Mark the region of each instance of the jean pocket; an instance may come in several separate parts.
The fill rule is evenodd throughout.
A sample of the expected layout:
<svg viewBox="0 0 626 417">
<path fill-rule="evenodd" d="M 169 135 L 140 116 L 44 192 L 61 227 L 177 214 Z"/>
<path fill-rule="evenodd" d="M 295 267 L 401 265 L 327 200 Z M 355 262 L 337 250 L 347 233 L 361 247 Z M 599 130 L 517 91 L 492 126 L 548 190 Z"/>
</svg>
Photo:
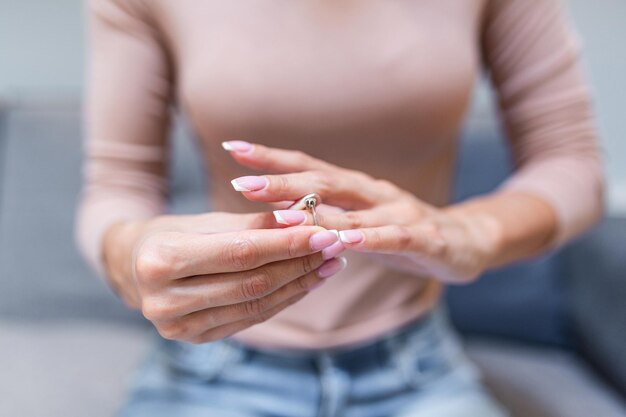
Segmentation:
<svg viewBox="0 0 626 417">
<path fill-rule="evenodd" d="M 244 351 L 238 347 L 222 340 L 200 345 L 191 344 L 167 340 L 164 340 L 159 350 L 160 354 L 165 366 L 171 374 L 175 377 L 206 382 L 211 381 L 217 378 L 229 367 L 243 360 L 244 355 Z"/>
</svg>

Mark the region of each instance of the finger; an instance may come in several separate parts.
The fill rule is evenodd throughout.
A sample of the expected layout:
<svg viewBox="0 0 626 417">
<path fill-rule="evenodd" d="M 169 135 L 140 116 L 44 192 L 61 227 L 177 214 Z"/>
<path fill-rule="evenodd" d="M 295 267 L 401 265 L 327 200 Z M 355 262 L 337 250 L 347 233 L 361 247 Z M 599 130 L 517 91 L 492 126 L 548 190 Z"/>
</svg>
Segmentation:
<svg viewBox="0 0 626 417">
<path fill-rule="evenodd" d="M 163 230 L 174 230 L 189 233 L 218 233 L 233 232 L 254 229 L 269 229 L 275 227 L 275 222 L 272 215 L 266 212 L 241 214 L 221 212 L 212 212 L 198 215 L 168 216 L 163 216 L 164 225 Z M 170 228 L 166 226 L 171 224 L 176 228 Z M 160 226 L 156 225 L 157 229 Z"/>
<path fill-rule="evenodd" d="M 284 201 L 269 203 L 271 207 L 278 210 L 285 209 L 287 209 L 292 206 L 295 202 L 296 201 L 286 200 Z"/>
<path fill-rule="evenodd" d="M 341 253 L 345 251 L 345 247 L 341 241 L 337 241 L 332 245 L 326 248 L 322 251 L 322 255 L 323 259 L 328 260 L 338 257 Z"/>
<path fill-rule="evenodd" d="M 271 263 L 249 271 L 230 273 L 204 275 L 178 280 L 169 291 L 157 291 L 152 297 L 144 296 L 145 303 L 163 304 L 167 301 L 174 306 L 170 311 L 155 317 L 149 317 L 149 319 L 156 319 L 167 320 L 211 308 L 237 304 L 262 298 L 272 293 L 291 282 L 318 269 L 325 262 L 321 253 L 298 258 Z"/>
<path fill-rule="evenodd" d="M 267 320 L 303 298 L 307 294 L 300 294 L 275 307 L 264 316 L 251 319 L 242 320 L 237 322 L 231 323 L 208 330 L 197 336 L 189 340 L 189 342 L 197 344 L 206 343 L 222 339 Z"/>
<path fill-rule="evenodd" d="M 362 252 L 397 253 L 402 253 L 409 252 L 421 254 L 428 256 L 440 256 L 445 250 L 447 244 L 441 235 L 433 225 L 427 225 L 410 227 L 398 225 L 388 225 L 379 227 L 348 230 L 340 231 L 340 238 L 346 248 Z"/>
<path fill-rule="evenodd" d="M 316 212 L 321 215 L 328 214 L 336 214 L 343 213 L 346 211 L 344 209 L 326 204 L 321 204 L 315 208 Z M 294 205 L 295 201 L 290 201 L 282 201 L 278 203 L 269 203 L 274 209 L 274 211 L 279 210 L 296 210 L 288 208 Z M 295 226 L 295 224 L 280 224 L 279 222 L 279 226 Z M 276 222 L 271 226 L 267 228 L 277 227 Z M 314 224 L 314 222 L 304 222 L 304 224 Z M 305 221 L 301 219 L 300 222 Z M 277 216 L 274 214 L 274 218 Z"/>
<path fill-rule="evenodd" d="M 242 320 L 248 319 L 261 318 L 265 319 L 274 308 L 299 295 L 303 295 L 319 287 L 326 279 L 344 269 L 346 265 L 345 258 L 328 260 L 316 270 L 290 282 L 267 296 L 241 303 L 201 310 L 185 316 L 175 322 L 171 329 L 179 337 L 194 337 L 206 330 Z"/>
<path fill-rule="evenodd" d="M 298 200 L 303 196 L 310 193 L 316 193 L 320 195 L 323 202 L 346 209 L 368 208 L 378 203 L 388 200 L 393 196 L 389 186 L 384 185 L 384 182 L 375 180 L 366 175 L 346 170 L 333 172 L 319 171 L 309 171 L 290 174 L 240 177 L 232 180 L 233 188 L 243 194 L 248 200 L 267 203 L 285 200 Z"/>
<path fill-rule="evenodd" d="M 219 233 L 230 232 L 253 229 L 267 229 L 276 227 L 275 221 L 272 215 L 266 212 L 241 214 L 221 212 L 206 213 L 191 215 L 163 215 L 156 218 L 151 221 L 150 227 L 153 232 L 160 232 L 203 233 Z M 290 205 L 276 206 L 277 209 L 289 207 Z"/>
<path fill-rule="evenodd" d="M 320 251 L 338 240 L 337 232 L 314 226 L 301 226 L 287 229 L 251 230 L 236 232 L 212 234 L 193 234 L 174 232 L 154 234 L 145 239 L 136 252 L 134 261 L 137 279 L 141 284 L 149 287 L 152 282 L 158 285 L 161 281 L 200 275 L 250 270 L 275 261 L 300 257 Z"/>
<path fill-rule="evenodd" d="M 342 230 L 377 227 L 389 224 L 391 220 L 401 222 L 401 219 L 396 215 L 387 207 L 381 206 L 382 207 L 372 209 L 340 212 L 318 210 L 317 215 L 318 225 L 329 229 Z M 308 211 L 302 210 L 275 210 L 273 212 L 277 226 L 282 227 L 288 227 L 301 225 L 314 224 L 313 214 Z"/>
<path fill-rule="evenodd" d="M 256 170 L 274 173 L 290 173 L 311 170 L 331 170 L 337 167 L 326 162 L 308 155 L 300 151 L 272 148 L 257 144 L 251 144 L 247 142 L 239 141 L 222 142 L 223 148 L 228 151 L 234 159 L 242 165 Z"/>
</svg>

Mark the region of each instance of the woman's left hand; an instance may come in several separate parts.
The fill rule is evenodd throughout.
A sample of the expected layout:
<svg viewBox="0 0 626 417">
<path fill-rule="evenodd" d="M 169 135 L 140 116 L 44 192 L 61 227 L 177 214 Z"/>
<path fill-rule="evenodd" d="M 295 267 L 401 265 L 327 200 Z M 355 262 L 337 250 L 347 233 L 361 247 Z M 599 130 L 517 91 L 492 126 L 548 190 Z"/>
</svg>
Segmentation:
<svg viewBox="0 0 626 417">
<path fill-rule="evenodd" d="M 412 194 L 385 180 L 375 179 L 365 173 L 339 167 L 297 151 L 277 149 L 240 141 L 231 141 L 223 145 L 239 164 L 275 175 L 241 177 L 233 180 L 233 187 L 251 201 L 280 204 L 284 207 L 310 193 L 320 194 L 323 203 L 318 209 L 318 223 L 325 228 L 339 230 L 342 244 L 347 248 L 355 251 L 371 253 L 392 267 L 449 283 L 466 283 L 478 277 L 488 266 L 497 249 L 499 236 L 497 223 L 491 218 L 468 212 L 459 207 L 437 208 L 420 200 Z M 276 221 L 286 227 L 313 223 L 310 213 L 300 210 L 275 210 Z"/>
</svg>

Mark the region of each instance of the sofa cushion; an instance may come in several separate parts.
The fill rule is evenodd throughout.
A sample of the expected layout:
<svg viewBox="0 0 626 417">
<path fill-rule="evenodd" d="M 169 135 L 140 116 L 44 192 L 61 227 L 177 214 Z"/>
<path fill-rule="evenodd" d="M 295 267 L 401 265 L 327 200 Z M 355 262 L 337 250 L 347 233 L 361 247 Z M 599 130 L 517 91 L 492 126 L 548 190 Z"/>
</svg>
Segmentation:
<svg viewBox="0 0 626 417">
<path fill-rule="evenodd" d="M 80 183 L 80 125 L 76 106 L 59 106 L 55 111 L 18 109 L 9 111 L 6 120 L 5 160 L 0 201 L 0 273 L 3 289 L 0 293 L 0 315 L 13 317 L 47 319 L 56 317 L 81 316 L 86 318 L 107 317 L 121 318 L 126 316 L 121 305 L 82 263 L 76 252 L 73 240 L 73 220 Z"/>
<path fill-rule="evenodd" d="M 587 417 L 591 416 L 614 417 L 626 417 L 626 403 L 609 387 L 577 356 L 568 351 L 510 343 L 496 342 L 492 340 L 474 340 L 467 344 L 468 354 L 479 366 L 484 376 L 485 382 L 495 396 L 511 413 L 511 417 Z"/>
<path fill-rule="evenodd" d="M 61 102 L 54 105 L 23 104 L 12 108 L 6 114 L 3 147 L 5 152 L 0 193 L 0 274 L 2 281 L 0 296 L 0 316 L 25 319 L 46 320 L 73 318 L 143 322 L 138 314 L 129 311 L 85 265 L 76 250 L 73 235 L 73 225 L 81 184 L 82 153 L 80 108 L 76 102 Z M 207 206 L 202 178 L 191 142 L 177 128 L 175 138 L 172 189 L 175 196 L 172 206 L 174 212 L 200 212 Z"/>
<path fill-rule="evenodd" d="M 582 239 L 566 250 L 565 255 L 568 273 L 567 287 L 568 301 L 568 310 L 571 318 L 577 346 L 596 367 L 626 394 L 626 218 L 609 218 Z"/>
</svg>

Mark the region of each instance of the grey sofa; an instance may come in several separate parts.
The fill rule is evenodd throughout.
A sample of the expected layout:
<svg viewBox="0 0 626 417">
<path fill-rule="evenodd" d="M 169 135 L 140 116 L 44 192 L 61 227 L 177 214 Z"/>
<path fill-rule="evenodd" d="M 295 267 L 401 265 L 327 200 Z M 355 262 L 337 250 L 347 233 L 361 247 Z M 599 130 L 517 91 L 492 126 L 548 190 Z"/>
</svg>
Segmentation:
<svg viewBox="0 0 626 417">
<path fill-rule="evenodd" d="M 124 391 L 135 367 L 151 344 L 154 332 L 138 315 L 127 310 L 84 265 L 75 251 L 72 236 L 72 224 L 80 181 L 80 112 L 74 101 L 47 103 L 15 103 L 0 110 L 0 417 L 46 417 L 111 416 L 122 400 Z M 617 389 L 621 386 L 620 373 L 610 373 L 618 365 L 607 358 L 619 358 L 624 343 L 626 320 L 609 324 L 604 318 L 618 315 L 624 290 L 615 271 L 624 266 L 623 259 L 605 257 L 603 236 L 615 230 L 614 224 L 572 248 L 569 257 L 547 258 L 518 271 L 498 271 L 471 287 L 450 289 L 448 299 L 453 320 L 468 338 L 468 351 L 484 372 L 487 384 L 516 417 L 626 417 L 626 406 Z M 202 192 L 203 179 L 184 131 L 178 130 L 172 184 L 175 196 L 173 211 L 198 212 L 207 209 Z M 490 171 L 476 172 L 473 167 L 488 168 L 483 164 L 471 164 L 471 149 L 491 149 L 492 137 L 469 146 L 461 165 L 459 199 L 467 192 L 481 192 L 494 177 Z M 582 259 L 588 255 L 605 265 L 591 268 L 594 280 L 584 279 L 590 268 Z M 568 278 L 565 286 L 558 272 L 566 267 L 580 274 Z M 609 249 L 626 242 L 619 234 Z M 473 182 L 480 183 L 481 189 L 471 190 Z"/>
</svg>

